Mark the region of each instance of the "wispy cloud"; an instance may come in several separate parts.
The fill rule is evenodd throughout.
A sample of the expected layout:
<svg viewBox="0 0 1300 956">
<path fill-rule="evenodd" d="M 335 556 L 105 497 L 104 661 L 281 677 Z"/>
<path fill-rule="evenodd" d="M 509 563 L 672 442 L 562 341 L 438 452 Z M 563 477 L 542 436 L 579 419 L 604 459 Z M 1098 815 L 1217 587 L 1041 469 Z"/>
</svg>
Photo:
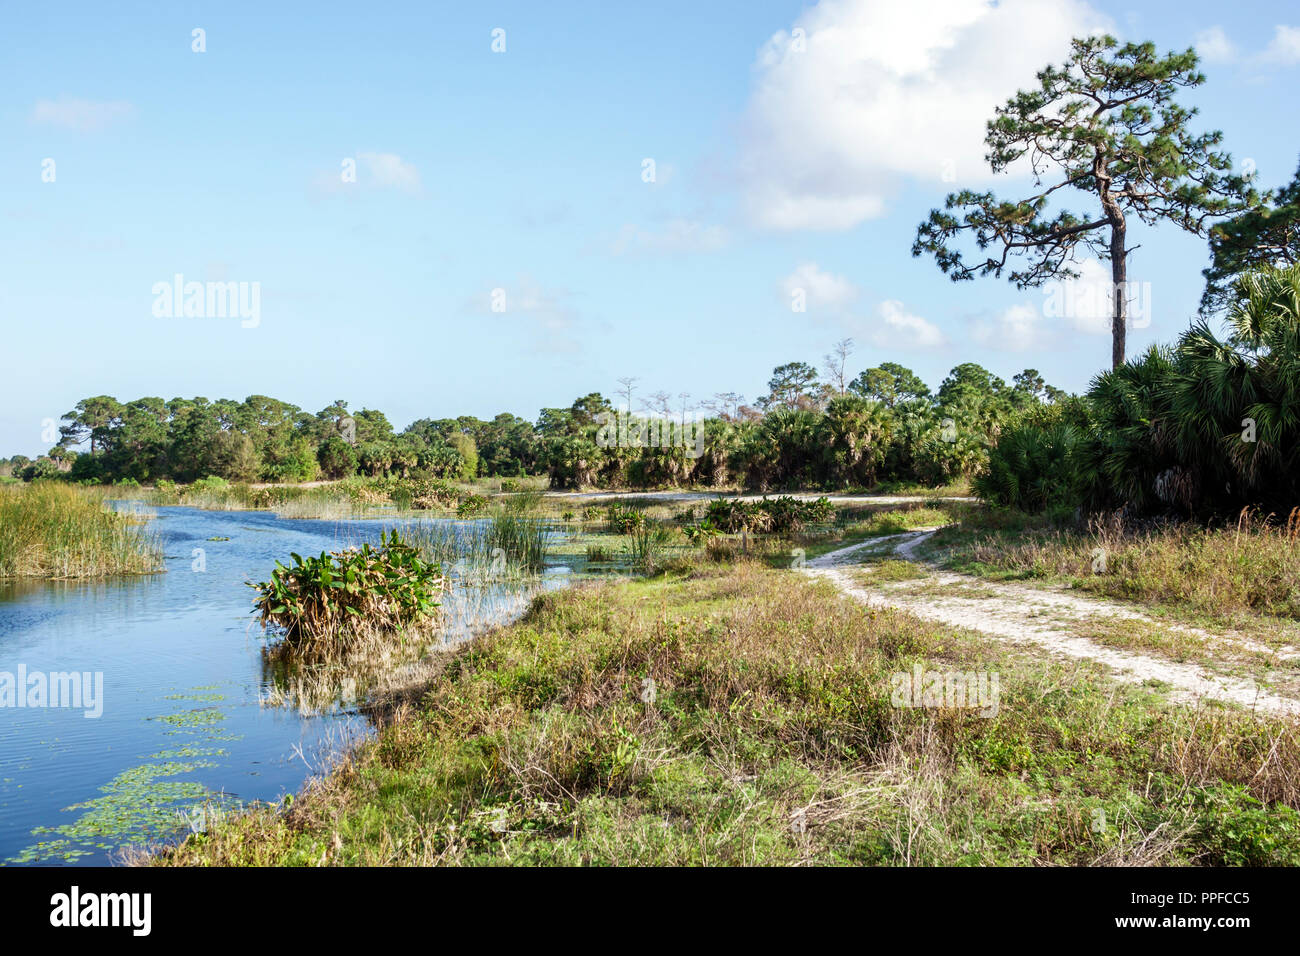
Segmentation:
<svg viewBox="0 0 1300 956">
<path fill-rule="evenodd" d="M 981 345 L 1008 351 L 1075 347 L 1080 336 L 1109 337 L 1112 333 L 1113 287 L 1109 264 L 1088 257 L 1073 264 L 1079 276 L 1071 279 L 1054 280 L 1042 286 L 1040 298 L 1015 304 L 991 317 L 983 315 L 971 318 L 970 332 L 972 340 Z M 1135 281 L 1126 292 L 1130 321 L 1145 327 L 1151 320 L 1150 283 Z"/>
<path fill-rule="evenodd" d="M 135 108 L 131 103 L 123 101 L 96 101 L 66 96 L 56 100 L 40 99 L 36 102 L 31 118 L 33 122 L 81 132 L 93 132 L 101 130 L 115 122 L 131 117 L 135 112 Z"/>
<path fill-rule="evenodd" d="M 877 306 L 874 317 L 868 324 L 865 330 L 871 342 L 880 348 L 895 347 L 909 349 L 937 348 L 947 344 L 948 339 L 939 328 L 927 319 L 907 311 L 903 303 L 898 300 L 885 300 Z"/>
<path fill-rule="evenodd" d="M 1277 25 L 1272 39 L 1261 57 L 1267 62 L 1285 65 L 1293 65 L 1300 64 L 1300 28 L 1286 25 Z"/>
<path fill-rule="evenodd" d="M 849 279 L 820 268 L 816 262 L 803 262 L 781 282 L 781 288 L 786 302 L 793 302 L 797 297 L 802 299 L 807 307 L 820 308 L 836 311 L 846 308 L 858 297 L 859 290 Z"/>
<path fill-rule="evenodd" d="M 641 254 L 654 255 L 664 255 L 711 252 L 724 248 L 729 240 L 728 231 L 723 227 L 686 219 L 674 219 L 657 229 L 646 229 L 630 224 L 624 225 L 611 244 L 610 251 L 616 256 Z"/>
<path fill-rule="evenodd" d="M 1193 45 L 1196 50 L 1206 62 L 1215 63 L 1222 63 L 1229 62 L 1235 59 L 1237 55 L 1237 48 L 1229 38 L 1221 26 L 1215 25 L 1196 33 Z"/>
<path fill-rule="evenodd" d="M 489 316 L 492 321 L 501 323 L 501 328 L 510 330 L 512 337 L 528 336 L 526 347 L 530 353 L 575 354 L 582 351 L 581 317 L 572 303 L 573 295 L 568 289 L 546 287 L 528 275 L 520 275 L 510 282 L 504 282 L 484 290 L 465 306 L 468 312 Z"/>
<path fill-rule="evenodd" d="M 421 189 L 421 181 L 417 168 L 411 163 L 403 160 L 399 155 L 388 153 L 362 152 L 358 156 L 367 183 L 382 188 L 394 188 L 410 193 L 418 193 Z"/>
<path fill-rule="evenodd" d="M 1045 314 L 1037 304 L 1021 303 L 1003 310 L 991 319 L 977 318 L 972 325 L 971 337 L 978 344 L 1010 351 L 1023 351 L 1042 347 L 1047 336 Z"/>
<path fill-rule="evenodd" d="M 948 339 L 934 323 L 907 310 L 902 301 L 891 299 L 879 302 L 869 315 L 854 308 L 860 296 L 860 289 L 848 278 L 821 268 L 816 262 L 808 261 L 801 264 L 779 284 L 784 300 L 793 311 L 804 312 L 814 323 L 834 327 L 841 334 L 885 348 L 920 349 L 937 348 L 947 344 Z"/>
</svg>

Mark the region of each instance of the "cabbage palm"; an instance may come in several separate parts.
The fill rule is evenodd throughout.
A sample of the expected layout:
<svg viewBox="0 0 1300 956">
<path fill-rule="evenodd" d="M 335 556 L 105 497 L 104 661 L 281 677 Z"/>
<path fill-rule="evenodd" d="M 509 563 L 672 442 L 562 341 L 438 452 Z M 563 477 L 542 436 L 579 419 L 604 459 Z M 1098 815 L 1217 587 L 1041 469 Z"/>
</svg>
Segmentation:
<svg viewBox="0 0 1300 956">
<path fill-rule="evenodd" d="M 1177 437 L 1181 458 L 1201 462 L 1213 481 L 1207 483 L 1215 498 L 1226 497 L 1233 502 L 1289 507 L 1296 505 L 1300 430 L 1300 265 L 1281 269 L 1266 269 L 1240 278 L 1235 303 L 1228 313 L 1228 336 L 1217 337 L 1202 320 L 1183 336 L 1177 348 L 1179 367 L 1172 399 L 1179 426 Z"/>
<path fill-rule="evenodd" d="M 884 461 L 886 449 L 894 431 L 893 417 L 884 405 L 854 396 L 842 396 L 834 399 L 829 403 L 821 422 L 822 440 L 827 484 L 841 487 L 873 485 L 879 468 Z"/>
</svg>

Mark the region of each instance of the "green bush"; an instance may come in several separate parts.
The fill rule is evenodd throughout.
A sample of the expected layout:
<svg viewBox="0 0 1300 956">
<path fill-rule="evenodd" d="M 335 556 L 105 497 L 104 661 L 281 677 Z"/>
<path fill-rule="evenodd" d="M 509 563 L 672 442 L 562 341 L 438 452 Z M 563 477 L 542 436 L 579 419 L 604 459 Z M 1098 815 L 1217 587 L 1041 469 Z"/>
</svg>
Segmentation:
<svg viewBox="0 0 1300 956">
<path fill-rule="evenodd" d="M 197 493 L 227 489 L 231 485 L 226 479 L 216 476 L 208 476 L 199 479 L 191 483 L 187 489 L 187 493 Z"/>
</svg>

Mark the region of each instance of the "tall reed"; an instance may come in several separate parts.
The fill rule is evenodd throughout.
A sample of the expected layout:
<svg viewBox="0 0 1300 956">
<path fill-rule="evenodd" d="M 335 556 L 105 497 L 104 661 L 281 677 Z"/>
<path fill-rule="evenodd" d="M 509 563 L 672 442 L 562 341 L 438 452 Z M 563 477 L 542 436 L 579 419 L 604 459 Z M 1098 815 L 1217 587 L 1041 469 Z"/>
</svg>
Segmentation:
<svg viewBox="0 0 1300 956">
<path fill-rule="evenodd" d="M 491 516 L 488 528 L 489 544 L 494 549 L 500 549 L 506 564 L 531 573 L 540 572 L 544 565 L 551 534 L 548 522 L 540 512 L 542 495 L 533 489 L 509 496 L 501 508 Z"/>
<path fill-rule="evenodd" d="M 157 534 L 144 526 L 141 517 L 106 509 L 101 498 L 78 487 L 51 481 L 39 481 L 21 488 L 0 488 L 0 577 L 80 578 L 120 574 L 147 574 L 164 570 L 162 549 Z"/>
</svg>

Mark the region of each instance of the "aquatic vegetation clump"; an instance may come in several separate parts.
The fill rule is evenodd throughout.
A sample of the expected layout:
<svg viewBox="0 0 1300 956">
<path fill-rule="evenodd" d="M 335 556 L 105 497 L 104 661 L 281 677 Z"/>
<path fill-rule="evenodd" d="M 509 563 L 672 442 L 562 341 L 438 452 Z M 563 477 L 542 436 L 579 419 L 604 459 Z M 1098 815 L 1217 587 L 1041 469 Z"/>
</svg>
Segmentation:
<svg viewBox="0 0 1300 956">
<path fill-rule="evenodd" d="M 374 629 L 398 631 L 427 621 L 440 605 L 435 598 L 446 582 L 439 564 L 425 561 L 419 548 L 403 539 L 394 529 L 379 547 L 363 546 L 306 558 L 292 553 L 293 564 L 287 567 L 278 561 L 269 581 L 252 585 L 258 592 L 254 608 L 261 612 L 261 624 L 280 629 L 289 643 L 301 644 Z"/>
<path fill-rule="evenodd" d="M 634 566 L 648 572 L 653 571 L 660 565 L 664 551 L 672 538 L 672 531 L 657 521 L 647 520 L 631 531 L 628 549 Z"/>
</svg>

